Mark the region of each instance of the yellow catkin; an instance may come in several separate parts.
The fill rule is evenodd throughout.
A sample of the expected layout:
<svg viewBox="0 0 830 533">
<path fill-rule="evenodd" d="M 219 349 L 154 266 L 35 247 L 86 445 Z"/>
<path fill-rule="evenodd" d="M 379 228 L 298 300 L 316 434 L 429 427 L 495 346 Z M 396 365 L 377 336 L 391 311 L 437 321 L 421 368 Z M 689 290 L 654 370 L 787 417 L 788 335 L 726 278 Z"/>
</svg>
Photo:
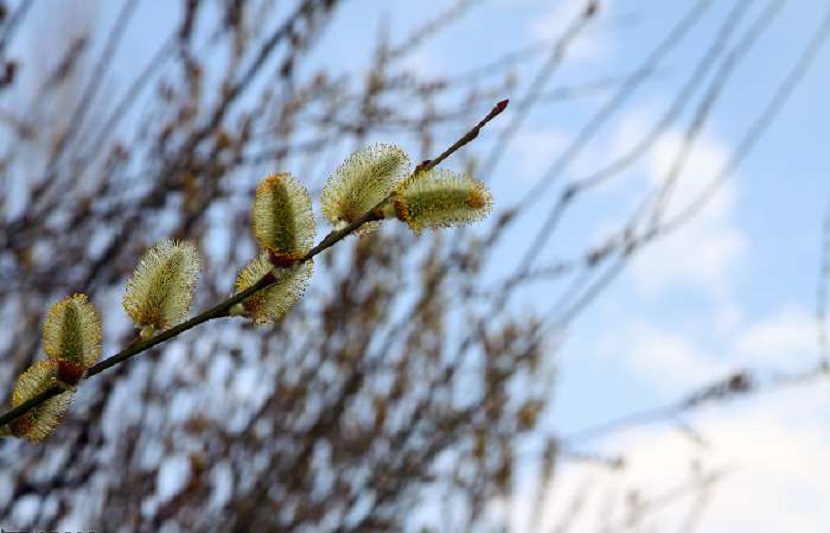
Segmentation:
<svg viewBox="0 0 830 533">
<path fill-rule="evenodd" d="M 143 328 L 151 330 L 164 330 L 183 322 L 187 317 L 200 272 L 200 261 L 198 251 L 193 244 L 186 242 L 178 242 L 165 239 L 156 244 L 143 255 L 132 277 L 128 282 L 122 302 L 125 310 L 137 328 Z"/>
<path fill-rule="evenodd" d="M 41 441 L 51 434 L 58 425 L 72 400 L 72 393 L 64 392 L 31 409 L 10 424 L 11 431 L 13 435 L 35 442 Z M 12 407 L 14 408 L 49 389 L 57 384 L 57 365 L 52 361 L 39 361 L 27 369 L 18 379 L 12 394 Z"/>
<path fill-rule="evenodd" d="M 407 223 L 417 234 L 426 229 L 433 229 L 470 224 L 487 216 L 492 208 L 492 195 L 481 181 L 446 170 L 434 169 L 424 173 L 417 181 L 403 182 L 397 187 L 394 203 L 395 213 L 398 218 Z"/>
<path fill-rule="evenodd" d="M 311 199 L 309 193 L 299 181 L 288 173 L 270 175 L 258 185 L 252 207 L 251 216 L 252 229 L 255 240 L 260 247 L 268 251 L 273 259 L 280 258 L 290 262 L 299 258 L 312 247 L 315 234 L 315 225 Z"/>
<path fill-rule="evenodd" d="M 237 293 L 242 291 L 251 286 L 273 269 L 273 273 L 276 278 L 275 283 L 247 298 L 243 303 L 248 316 L 257 324 L 272 324 L 277 322 L 299 301 L 307 286 L 313 271 L 313 265 L 311 261 L 304 262 L 294 267 L 286 268 L 274 268 L 270 261 L 268 254 L 260 254 L 249 262 L 240 272 L 237 278 L 235 289 Z"/>
<path fill-rule="evenodd" d="M 389 144 L 374 144 L 366 147 L 354 153 L 342 163 L 329 177 L 322 191 L 322 211 L 325 218 L 336 227 L 342 227 L 356 220 L 365 213 L 373 208 L 389 194 L 398 180 L 409 171 L 410 162 L 406 152 L 397 146 Z"/>
<path fill-rule="evenodd" d="M 43 348 L 48 358 L 58 364 L 60 377 L 69 383 L 77 383 L 84 371 L 96 362 L 101 353 L 102 331 L 100 314 L 84 294 L 74 294 L 51 306 L 47 314 L 43 327 Z"/>
</svg>

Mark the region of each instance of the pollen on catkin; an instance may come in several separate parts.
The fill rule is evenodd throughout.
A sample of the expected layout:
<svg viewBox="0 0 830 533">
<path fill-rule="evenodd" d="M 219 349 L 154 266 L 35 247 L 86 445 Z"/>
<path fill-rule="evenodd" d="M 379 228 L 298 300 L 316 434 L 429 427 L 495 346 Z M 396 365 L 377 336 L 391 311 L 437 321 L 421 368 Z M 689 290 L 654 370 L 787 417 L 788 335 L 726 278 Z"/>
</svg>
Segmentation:
<svg viewBox="0 0 830 533">
<path fill-rule="evenodd" d="M 48 358 L 57 364 L 59 379 L 65 383 L 76 384 L 81 378 L 86 370 L 96 362 L 101 352 L 102 332 L 100 314 L 84 294 L 74 294 L 51 306 L 48 312 L 43 327 L 43 348 Z"/>
<path fill-rule="evenodd" d="M 253 203 L 251 217 L 253 234 L 258 245 L 268 251 L 275 264 L 283 262 L 290 264 L 302 257 L 312 247 L 315 234 L 315 225 L 311 199 L 307 190 L 296 178 L 286 173 L 272 175 L 266 178 L 258 185 Z"/>
<path fill-rule="evenodd" d="M 236 281 L 235 292 L 238 293 L 248 288 L 258 281 L 270 271 L 275 276 L 276 280 L 272 285 L 254 294 L 243 301 L 243 305 L 247 314 L 256 324 L 260 325 L 277 323 L 300 299 L 306 288 L 313 271 L 312 261 L 307 261 L 290 268 L 274 268 L 267 253 L 263 253 L 252 259 L 240 272 Z"/>
<path fill-rule="evenodd" d="M 469 224 L 485 217 L 492 209 L 492 195 L 483 183 L 468 176 L 463 176 L 448 170 L 434 169 L 426 172 L 416 181 L 403 182 L 397 187 L 394 202 L 395 216 L 408 224 L 417 234 L 426 229 L 432 229 Z"/>
<path fill-rule="evenodd" d="M 9 425 L 13 435 L 35 442 L 41 441 L 51 434 L 58 425 L 72 400 L 72 393 L 64 392 L 31 409 Z M 58 384 L 57 373 L 57 365 L 52 361 L 40 361 L 35 363 L 19 376 L 12 394 L 12 407 L 15 408 Z"/>
<path fill-rule="evenodd" d="M 326 219 L 336 227 L 343 227 L 356 220 L 373 208 L 389 194 L 398 180 L 409 171 L 410 162 L 406 152 L 397 146 L 389 144 L 374 144 L 366 147 L 354 153 L 337 167 L 329 177 L 322 191 L 322 212 Z"/>
<path fill-rule="evenodd" d="M 145 331 L 165 330 L 186 320 L 200 272 L 200 259 L 196 248 L 193 244 L 165 239 L 156 244 L 143 255 L 132 277 L 128 282 L 122 301 L 124 309 L 137 328 L 141 328 Z"/>
</svg>

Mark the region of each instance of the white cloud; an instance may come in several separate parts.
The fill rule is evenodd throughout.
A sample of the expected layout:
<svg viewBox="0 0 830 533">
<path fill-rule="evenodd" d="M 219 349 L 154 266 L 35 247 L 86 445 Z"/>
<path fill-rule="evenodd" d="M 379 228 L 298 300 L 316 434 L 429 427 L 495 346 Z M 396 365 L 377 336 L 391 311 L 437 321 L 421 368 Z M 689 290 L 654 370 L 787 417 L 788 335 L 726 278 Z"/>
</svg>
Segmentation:
<svg viewBox="0 0 830 533">
<path fill-rule="evenodd" d="M 783 531 L 824 532 L 830 517 L 830 509 L 825 505 L 830 498 L 830 478 L 822 473 L 830 471 L 830 429 L 825 422 L 830 416 L 830 404 L 824 387 L 811 387 L 778 395 L 762 397 L 753 400 L 750 408 L 722 408 L 705 413 L 695 423 L 695 428 L 706 438 L 705 461 L 713 467 L 735 467 L 734 471 L 718 483 L 700 524 L 700 530 L 712 533 L 747 531 L 762 533 Z M 628 463 L 624 477 L 629 485 L 644 487 L 648 493 L 655 494 L 668 489 L 682 481 L 684 469 L 700 454 L 682 434 L 650 429 L 607 444 L 613 449 L 626 452 Z M 812 411 L 797 413 L 805 419 L 798 425 L 790 423 L 794 413 L 780 407 L 807 401 L 815 407 Z M 663 513 L 662 521 L 676 520 L 683 508 L 675 508 Z M 692 502 L 687 498 L 679 507 L 688 507 Z"/>
<path fill-rule="evenodd" d="M 680 328 L 669 330 L 644 322 L 628 324 L 619 332 L 605 337 L 599 350 L 607 357 L 623 357 L 628 368 L 649 387 L 660 392 L 672 393 L 674 399 L 678 393 L 718 379 L 739 368 L 752 368 L 762 371 L 799 371 L 812 366 L 817 359 L 815 323 L 813 317 L 801 309 L 789 309 L 752 323 L 740 323 L 740 318 L 735 318 L 729 333 L 718 332 L 718 352 L 702 348 L 703 340 L 699 338 L 700 331 L 714 331 L 724 319 L 719 313 L 710 314 L 708 323 L 696 324 L 694 330 Z M 730 313 L 737 313 L 735 305 L 726 305 Z"/>
<path fill-rule="evenodd" d="M 699 137 L 686 157 L 677 181 L 666 216 L 670 216 L 683 208 L 700 195 L 717 175 L 729 158 L 729 150 L 723 141 L 710 133 Z M 686 143 L 685 132 L 675 129 L 670 129 L 658 138 L 647 159 L 647 178 L 654 186 L 663 183 L 672 170 Z M 709 204 L 704 216 L 712 218 L 728 215 L 732 210 L 734 203 L 734 191 L 731 180 Z"/>
<path fill-rule="evenodd" d="M 744 319 L 743 315 L 743 311 L 737 303 L 733 301 L 719 302 L 717 306 L 709 316 L 703 318 L 702 320 L 711 319 L 711 330 L 721 338 L 731 335 L 742 323 Z"/>
<path fill-rule="evenodd" d="M 503 501 L 494 501 L 495 515 L 509 516 L 515 533 L 530 532 L 531 518 L 542 512 L 542 531 L 555 530 L 570 520 L 568 531 L 603 531 L 606 525 L 610 531 L 683 531 L 689 516 L 697 512 L 697 531 L 712 533 L 796 531 L 800 533 L 823 533 L 830 522 L 830 475 L 830 427 L 825 423 L 830 417 L 830 401 L 824 384 L 759 397 L 747 403 L 703 411 L 693 419 L 693 430 L 705 440 L 690 439 L 687 433 L 654 427 L 644 428 L 610 436 L 599 448 L 610 456 L 623 455 L 626 466 L 618 472 L 590 464 L 566 462 L 558 467 L 546 499 L 539 509 L 534 486 L 527 485 L 519 490 L 509 506 Z M 712 484 L 702 507 L 698 508 L 700 490 L 692 488 L 701 473 L 722 472 L 722 476 Z M 633 494 L 645 510 L 642 523 L 629 524 Z M 801 422 L 793 425 L 791 405 L 812 405 L 813 409 L 798 413 Z"/>
<path fill-rule="evenodd" d="M 518 179 L 530 181 L 538 179 L 541 172 L 552 164 L 552 163 L 570 141 L 570 136 L 563 132 L 550 129 L 538 128 L 526 128 L 517 135 L 516 144 L 516 155 L 515 159 L 518 163 L 516 175 L 512 179 Z"/>
<path fill-rule="evenodd" d="M 734 181 L 728 181 L 697 216 L 670 238 L 654 243 L 637 256 L 632 264 L 632 272 L 637 286 L 646 292 L 652 294 L 668 288 L 683 286 L 697 289 L 722 298 L 729 289 L 729 282 L 736 267 L 748 248 L 746 237 L 734 220 L 736 194 Z M 677 178 L 668 203 L 663 213 L 663 220 L 670 220 L 694 201 L 713 180 L 730 155 L 727 146 L 713 134 L 707 133 L 698 138 Z M 685 142 L 683 131 L 671 128 L 660 136 L 639 166 L 632 171 L 632 176 L 642 176 L 651 188 L 664 182 Z M 646 135 L 654 118 L 654 108 L 645 108 L 631 113 L 622 120 L 611 145 L 611 153 L 621 154 Z"/>
<path fill-rule="evenodd" d="M 729 366 L 723 361 L 706 353 L 691 342 L 684 335 L 667 331 L 645 324 L 639 324 L 629 328 L 619 339 L 618 346 L 623 347 L 623 356 L 632 370 L 651 387 L 676 397 L 679 393 L 697 385 L 701 385 L 725 375 L 729 370 Z"/>
<path fill-rule="evenodd" d="M 742 232 L 729 225 L 694 223 L 673 239 L 659 242 L 639 255 L 632 263 L 632 272 L 638 287 L 652 294 L 670 287 L 684 286 L 699 289 L 708 294 L 721 297 L 727 291 L 733 268 L 742 257 L 747 247 L 746 240 Z"/>
<path fill-rule="evenodd" d="M 611 517 L 613 523 L 624 524 L 626 495 L 635 488 L 645 500 L 670 492 L 690 479 L 691 465 L 696 462 L 710 469 L 730 468 L 731 472 L 714 486 L 698 529 L 707 533 L 795 531 L 813 533 L 825 531 L 830 518 L 830 475 L 830 415 L 830 400 L 826 380 L 705 408 L 682 417 L 702 439 L 702 443 L 670 427 L 637 427 L 609 436 L 598 447 L 609 456 L 624 455 L 627 465 L 622 474 L 572 467 L 560 470 L 555 498 L 547 507 L 558 510 L 548 519 L 555 523 L 565 512 L 566 504 L 588 479 L 593 479 L 592 497 L 588 499 L 576 530 L 595 530 L 597 516 Z M 738 317 L 730 334 L 719 339 L 717 352 L 701 348 L 713 340 L 680 328 L 670 331 L 645 323 L 629 325 L 621 332 L 606 339 L 606 346 L 624 347 L 616 352 L 646 387 L 671 394 L 671 399 L 708 381 L 724 376 L 733 368 L 745 366 L 770 370 L 800 369 L 815 360 L 815 334 L 813 318 L 805 309 L 793 308 L 744 324 Z M 650 517 L 649 525 L 656 531 L 676 531 L 695 504 L 691 492 Z M 714 312 L 709 319 L 714 325 L 721 320 Z M 697 324 L 696 329 L 707 331 L 706 324 Z M 612 501 L 613 509 L 601 507 Z"/>
<path fill-rule="evenodd" d="M 815 318 L 802 310 L 791 309 L 782 311 L 777 315 L 760 323 L 752 325 L 742 335 L 735 344 L 736 351 L 740 358 L 748 363 L 766 363 L 777 366 L 785 366 L 799 360 L 811 359 L 815 357 L 817 352 L 817 335 Z"/>
</svg>

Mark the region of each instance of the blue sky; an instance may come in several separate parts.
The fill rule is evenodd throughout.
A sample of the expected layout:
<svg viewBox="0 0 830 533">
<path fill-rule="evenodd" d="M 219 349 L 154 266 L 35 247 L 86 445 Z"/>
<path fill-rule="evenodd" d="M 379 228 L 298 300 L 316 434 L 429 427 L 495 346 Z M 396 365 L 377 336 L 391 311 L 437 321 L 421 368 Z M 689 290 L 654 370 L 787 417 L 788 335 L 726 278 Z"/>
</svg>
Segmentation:
<svg viewBox="0 0 830 533">
<path fill-rule="evenodd" d="M 828 112 L 823 102 L 830 80 L 825 53 L 772 130 L 700 218 L 668 240 L 643 253 L 597 304 L 576 323 L 561 355 L 554 425 L 565 433 L 618 415 L 674 400 L 686 390 L 746 364 L 770 371 L 807 368 L 816 358 L 814 312 L 821 227 L 828 199 L 827 156 L 821 145 Z M 783 523 L 791 530 L 819 531 L 830 517 L 824 503 L 830 495 L 830 487 L 819 473 L 830 457 L 827 383 L 767 396 L 685 418 L 708 440 L 707 464 L 725 464 L 736 469 L 718 488 L 700 525 L 702 531 L 779 531 Z M 733 150 L 746 126 L 771 92 L 771 81 L 782 73 L 826 6 L 813 2 L 790 2 L 737 74 L 704 133 L 685 180 L 690 192 Z M 588 448 L 627 455 L 631 463 L 622 480 L 608 481 L 617 490 L 640 486 L 647 498 L 671 487 L 688 474 L 688 461 L 700 452 L 680 431 L 663 426 L 632 431 L 588 444 Z M 637 17 L 636 26 L 598 35 L 582 60 L 578 56 L 566 74 L 578 78 L 632 64 L 690 3 L 646 2 L 612 4 L 611 16 L 630 8 Z M 671 96 L 671 83 L 686 70 L 704 45 L 722 12 L 691 39 L 668 63 L 669 82 L 652 84 L 600 139 L 612 154 L 615 143 L 640 131 Z M 608 196 L 580 222 L 596 229 L 608 223 L 606 218 L 624 198 L 632 181 L 655 179 L 683 130 L 674 130 L 657 143 L 649 156 L 617 185 L 604 192 Z M 567 139 L 571 120 L 578 123 L 580 110 L 558 105 L 555 112 L 534 121 L 538 136 Z M 525 25 L 532 29 L 544 21 L 561 21 L 564 8 L 543 2 L 525 2 Z M 662 531 L 679 522 L 687 501 L 668 508 L 655 522 Z M 575 465 L 567 475 L 575 488 L 590 469 Z M 561 510 L 566 488 L 552 504 L 551 517 Z M 728 3 L 720 2 L 716 10 L 727 9 Z"/>
<path fill-rule="evenodd" d="M 681 393 L 743 365 L 783 371 L 807 368 L 816 358 L 814 311 L 823 217 L 829 198 L 827 128 L 830 121 L 830 55 L 825 50 L 769 133 L 701 215 L 673 236 L 642 253 L 597 303 L 575 323 L 558 358 L 560 375 L 551 425 L 565 434 L 618 415 L 676 399 Z M 824 474 L 830 470 L 830 392 L 826 383 L 737 403 L 727 408 L 705 411 L 688 419 L 708 440 L 706 464 L 735 466 L 735 471 L 720 484 L 700 525 L 700 531 L 779 531 L 820 532 L 830 520 L 830 482 Z M 813 0 L 786 1 L 780 14 L 735 75 L 703 133 L 675 197 L 675 210 L 692 197 L 733 151 L 741 137 L 828 7 Z M 508 51 L 559 36 L 583 2 L 576 0 L 487 0 L 425 46 L 408 61 L 415 70 L 435 76 L 466 71 Z M 599 18 L 580 37 L 549 88 L 630 72 L 692 2 L 650 1 L 603 0 Z M 574 465 L 562 471 L 562 492 L 551 507 L 549 520 L 555 520 L 565 495 L 588 476 L 612 490 L 641 486 L 645 494 L 659 494 L 687 476 L 689 460 L 701 452 L 680 431 L 666 426 L 642 428 L 589 443 L 586 449 L 630 456 L 631 467 L 612 477 L 585 465 Z M 665 63 L 665 72 L 648 82 L 564 174 L 564 180 L 579 178 L 625 146 L 659 116 L 733 4 L 718 0 L 701 24 Z M 498 204 L 509 205 L 527 191 L 608 93 L 544 106 L 534 111 L 491 180 Z M 367 65 L 380 15 L 386 17 L 393 41 L 452 3 L 446 0 L 393 1 L 356 0 L 344 4 L 330 31 L 314 51 L 314 61 L 343 73 L 358 73 Z M 544 253 L 551 260 L 572 257 L 588 238 L 598 239 L 624 215 L 640 190 L 659 179 L 677 148 L 686 120 L 663 135 L 641 161 L 578 208 Z M 151 56 L 174 16 L 168 0 L 145 0 L 125 46 L 139 65 L 142 53 Z M 683 500 L 656 519 L 660 530 L 670 531 L 689 502 Z M 543 291 L 524 293 L 512 304 L 543 309 L 550 296 Z M 539 63 L 538 59 L 518 69 L 518 96 Z M 517 234 L 530 234 L 541 223 L 541 215 L 522 218 Z M 506 253 L 522 253 L 524 241 L 518 237 L 509 243 Z M 495 137 L 496 126 L 480 139 L 480 149 Z M 750 8 L 755 14 L 767 4 L 758 0 Z M 549 194 L 539 204 L 554 201 Z"/>
<path fill-rule="evenodd" d="M 814 314 L 822 221 L 828 201 L 826 134 L 830 55 L 823 53 L 774 126 L 698 219 L 668 239 L 643 252 L 595 305 L 576 322 L 559 357 L 559 374 L 552 425 L 564 434 L 625 413 L 675 400 L 685 392 L 743 366 L 761 368 L 764 374 L 805 369 L 817 359 Z M 720 484 L 699 526 L 701 531 L 780 531 L 783 523 L 791 530 L 819 532 L 829 520 L 830 483 L 820 473 L 830 465 L 830 399 L 826 382 L 785 392 L 769 394 L 684 418 L 707 439 L 705 466 L 735 468 Z M 728 158 L 828 6 L 810 0 L 788 2 L 733 77 L 701 137 L 673 206 L 680 209 Z M 413 67 L 435 74 L 463 71 L 502 51 L 558 36 L 582 1 L 491 0 L 418 53 Z M 574 52 L 550 86 L 574 83 L 631 70 L 692 2 L 628 1 L 603 2 L 602 15 L 575 45 Z M 564 469 L 557 500 L 550 502 L 552 521 L 570 492 L 588 477 L 612 491 L 639 487 L 648 498 L 687 480 L 690 461 L 702 451 L 673 426 L 641 428 L 585 444 L 588 450 L 627 455 L 631 466 L 621 475 L 607 476 L 583 464 Z M 717 1 L 702 23 L 665 63 L 665 75 L 648 83 L 564 176 L 577 179 L 656 120 L 732 5 Z M 538 107 L 493 178 L 497 201 L 511 203 L 532 185 L 557 152 L 566 145 L 603 96 Z M 568 256 L 586 236 L 599 237 L 623 212 L 637 189 L 660 178 L 682 137 L 686 120 L 666 133 L 643 160 L 577 211 L 546 252 L 551 259 Z M 360 37 L 373 34 L 370 13 L 385 8 L 394 34 L 446 6 L 448 2 L 365 2 L 348 4 L 331 39 L 355 43 L 332 53 L 322 46 L 319 53 L 344 66 L 360 62 Z M 689 499 L 670 506 L 654 520 L 660 531 L 681 523 Z M 543 307 L 549 297 L 540 290 L 513 303 Z M 529 215 L 518 232 L 531 233 L 541 218 Z M 758 14 L 767 4 L 755 1 L 749 13 Z M 525 82 L 535 64 L 519 73 Z M 521 525 L 521 505 L 515 519 Z M 514 250 L 523 250 L 518 238 Z"/>
</svg>

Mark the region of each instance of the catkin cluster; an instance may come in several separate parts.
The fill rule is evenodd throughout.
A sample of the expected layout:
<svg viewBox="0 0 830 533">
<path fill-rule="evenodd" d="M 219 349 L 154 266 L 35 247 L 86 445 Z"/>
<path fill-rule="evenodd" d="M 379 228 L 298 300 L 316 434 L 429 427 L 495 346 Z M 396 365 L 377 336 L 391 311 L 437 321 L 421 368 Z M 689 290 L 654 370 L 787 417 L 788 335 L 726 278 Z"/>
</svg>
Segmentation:
<svg viewBox="0 0 830 533">
<path fill-rule="evenodd" d="M 398 218 L 418 233 L 425 230 L 471 223 L 488 215 L 492 205 L 492 196 L 484 184 L 470 177 L 435 168 L 411 170 L 410 159 L 400 147 L 378 143 L 354 153 L 334 170 L 322 191 L 322 215 L 339 232 L 353 231 L 363 235 L 386 219 Z M 258 325 L 276 324 L 301 298 L 313 273 L 312 253 L 316 230 L 312 201 L 309 193 L 299 180 L 287 173 L 277 173 L 262 180 L 256 189 L 251 209 L 252 234 L 260 250 L 239 272 L 235 286 L 235 295 L 268 278 L 266 286 L 229 309 L 228 315 L 246 317 Z M 96 363 L 101 353 L 102 333 L 101 316 L 85 294 L 74 294 L 56 303 L 48 310 L 43 329 L 43 349 L 48 359 L 35 363 L 19 377 L 12 395 L 12 406 L 17 407 L 57 386 L 64 391 L 34 407 L 3 429 L 4 433 L 39 442 L 53 432 L 71 403 L 76 386 Z M 199 255 L 195 244 L 164 239 L 144 253 L 126 286 L 122 306 L 139 333 L 139 341 L 146 340 L 187 320 L 201 268 Z"/>
<path fill-rule="evenodd" d="M 378 209 L 384 218 L 398 218 L 419 234 L 423 230 L 468 224 L 485 217 L 492 209 L 492 197 L 486 186 L 478 180 L 444 169 L 417 170 L 413 173 L 407 172 L 411 165 L 408 157 L 402 149 L 393 145 L 377 144 L 356 152 L 340 165 L 329 178 L 323 190 L 323 214 L 329 222 L 337 228 L 353 222 L 369 210 Z"/>
</svg>

